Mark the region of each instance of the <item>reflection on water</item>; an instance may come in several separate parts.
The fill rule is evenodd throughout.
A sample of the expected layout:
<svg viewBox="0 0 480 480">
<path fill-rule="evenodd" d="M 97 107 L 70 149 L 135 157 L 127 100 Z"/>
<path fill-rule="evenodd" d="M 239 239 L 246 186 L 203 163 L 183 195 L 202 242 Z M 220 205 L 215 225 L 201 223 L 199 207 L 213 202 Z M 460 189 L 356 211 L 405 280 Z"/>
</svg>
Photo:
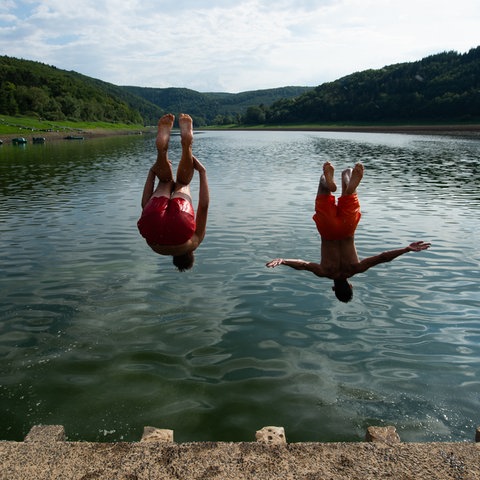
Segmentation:
<svg viewBox="0 0 480 480">
<path fill-rule="evenodd" d="M 0 148 L 0 409 L 0 439 L 20 440 L 34 424 L 63 424 L 70 440 L 138 440 L 145 424 L 174 429 L 176 441 L 252 440 L 255 430 L 270 424 L 285 426 L 289 442 L 361 440 L 368 425 L 395 425 L 403 441 L 471 440 L 477 423 L 480 354 L 478 216 L 480 211 L 478 141 L 426 136 L 296 132 L 204 132 L 195 136 L 194 151 L 207 167 L 212 195 L 207 235 L 192 272 L 177 273 L 168 258 L 154 255 L 135 229 L 144 177 L 154 157 L 154 137 L 133 137 Z M 340 170 L 362 160 L 367 170 L 359 190 L 363 216 L 357 231 L 357 245 L 361 258 L 420 239 L 433 242 L 432 250 L 403 256 L 389 264 L 379 266 L 354 279 L 354 301 L 345 305 L 335 300 L 329 281 L 286 268 L 266 269 L 264 263 L 275 256 L 319 260 L 319 239 L 311 216 L 321 166 L 328 159 Z M 179 142 L 171 140 L 171 156 L 175 165 L 180 155 Z M 199 194 L 195 178 L 194 199 Z"/>
</svg>

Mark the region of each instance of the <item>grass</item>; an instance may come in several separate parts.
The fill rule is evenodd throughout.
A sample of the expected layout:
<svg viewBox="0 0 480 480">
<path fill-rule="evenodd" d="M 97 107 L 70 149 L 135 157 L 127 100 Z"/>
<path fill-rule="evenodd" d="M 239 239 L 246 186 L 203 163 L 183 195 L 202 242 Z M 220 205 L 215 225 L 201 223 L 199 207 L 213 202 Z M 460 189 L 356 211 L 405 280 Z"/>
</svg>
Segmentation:
<svg viewBox="0 0 480 480">
<path fill-rule="evenodd" d="M 119 123 L 99 122 L 85 122 L 63 121 L 53 121 L 41 120 L 34 117 L 0 115 L 0 135 L 5 134 L 21 134 L 40 132 L 54 131 L 74 133 L 90 130 L 130 130 L 135 131 L 144 130 L 143 125 L 135 125 Z"/>
</svg>

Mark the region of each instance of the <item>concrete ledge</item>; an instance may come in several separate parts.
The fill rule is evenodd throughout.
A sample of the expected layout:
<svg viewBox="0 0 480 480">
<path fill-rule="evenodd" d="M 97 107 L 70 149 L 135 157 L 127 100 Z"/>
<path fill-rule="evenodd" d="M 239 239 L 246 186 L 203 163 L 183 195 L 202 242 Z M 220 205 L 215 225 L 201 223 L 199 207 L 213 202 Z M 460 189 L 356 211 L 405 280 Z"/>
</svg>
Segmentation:
<svg viewBox="0 0 480 480">
<path fill-rule="evenodd" d="M 59 425 L 37 425 L 32 427 L 30 431 L 23 441 L 27 442 L 47 442 L 66 441 L 65 431 L 63 426 Z"/>
<path fill-rule="evenodd" d="M 155 479 L 210 480 L 246 479 L 319 480 L 361 479 L 430 480 L 435 479 L 480 480 L 480 445 L 476 443 L 406 443 L 385 441 L 349 443 L 317 443 L 271 444 L 260 441 L 231 443 L 217 442 L 207 442 L 176 444 L 160 435 L 158 441 L 151 440 L 129 443 L 107 443 L 71 442 L 58 440 L 62 427 L 50 426 L 45 430 L 50 432 L 50 439 L 44 434 L 41 441 L 32 440 L 31 431 L 24 442 L 0 442 L 0 479 L 17 480 L 44 480 L 58 479 L 81 480 L 148 480 Z M 384 433 L 392 435 L 391 427 L 386 427 Z M 151 427 L 147 427 L 147 437 L 151 434 Z M 34 427 L 38 435 L 39 427 Z"/>
</svg>

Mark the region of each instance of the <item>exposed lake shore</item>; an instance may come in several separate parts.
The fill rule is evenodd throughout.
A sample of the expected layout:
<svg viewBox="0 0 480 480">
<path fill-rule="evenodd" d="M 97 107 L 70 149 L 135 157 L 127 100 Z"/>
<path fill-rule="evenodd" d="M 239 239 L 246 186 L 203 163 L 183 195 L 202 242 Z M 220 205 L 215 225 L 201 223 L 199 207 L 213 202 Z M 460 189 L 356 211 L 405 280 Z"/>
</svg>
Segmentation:
<svg viewBox="0 0 480 480">
<path fill-rule="evenodd" d="M 480 135 L 480 124 L 453 124 L 451 125 L 364 125 L 360 126 L 356 125 L 346 125 L 338 126 L 334 125 L 318 126 L 278 127 L 266 127 L 260 129 L 262 130 L 279 131 L 309 131 L 332 132 L 349 132 L 372 133 L 399 133 L 425 135 L 435 135 L 476 136 Z M 261 130 L 252 128 L 237 128 L 234 130 Z"/>
<path fill-rule="evenodd" d="M 200 127 L 195 130 L 199 131 L 206 130 L 237 131 L 290 131 L 337 132 L 382 133 L 408 134 L 427 135 L 438 135 L 480 137 L 480 124 L 454 124 L 450 125 L 365 125 L 361 126 L 351 125 L 344 125 L 340 126 L 330 125 L 321 126 L 317 125 L 313 125 L 266 127 L 250 127 L 252 128 L 240 127 L 230 128 Z M 22 134 L 18 133 L 12 134 L 0 134 L 0 139 L 5 143 L 9 143 L 13 138 L 24 137 L 30 144 L 34 137 L 42 137 L 50 141 L 68 140 L 72 137 L 81 137 L 87 139 L 114 136 L 129 135 L 154 134 L 155 128 L 146 128 L 142 130 L 122 129 L 95 128 L 82 130 L 73 133 L 64 131 L 29 131 Z"/>
<path fill-rule="evenodd" d="M 18 133 L 0 134 L 0 139 L 5 143 L 10 143 L 15 138 L 25 138 L 28 143 L 32 143 L 34 138 L 43 138 L 49 141 L 57 141 L 83 138 L 84 139 L 96 138 L 126 135 L 140 135 L 144 133 L 151 133 L 151 130 L 123 130 L 99 128 L 100 129 L 87 129 L 74 132 L 60 131 L 27 131 L 23 133 Z"/>
</svg>

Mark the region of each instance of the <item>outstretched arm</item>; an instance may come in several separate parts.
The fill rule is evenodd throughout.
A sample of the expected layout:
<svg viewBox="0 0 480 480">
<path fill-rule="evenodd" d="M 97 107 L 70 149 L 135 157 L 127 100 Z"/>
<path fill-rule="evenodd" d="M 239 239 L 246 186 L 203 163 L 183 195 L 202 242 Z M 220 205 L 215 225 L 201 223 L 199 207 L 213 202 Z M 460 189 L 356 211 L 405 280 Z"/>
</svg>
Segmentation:
<svg viewBox="0 0 480 480">
<path fill-rule="evenodd" d="M 152 195 L 154 190 L 155 180 L 156 175 L 155 174 L 152 169 L 150 169 L 147 176 L 144 187 L 142 197 L 141 205 L 142 209 L 143 209 L 148 202 Z"/>
<path fill-rule="evenodd" d="M 279 265 L 285 265 L 297 270 L 306 270 L 311 272 L 321 277 L 325 276 L 319 264 L 299 259 L 288 259 L 278 258 L 266 263 L 266 267 L 273 268 Z"/>
<path fill-rule="evenodd" d="M 193 155 L 194 168 L 199 172 L 199 198 L 196 216 L 196 229 L 195 233 L 198 240 L 199 245 L 205 237 L 209 203 L 209 189 L 206 169 L 200 161 Z"/>
<path fill-rule="evenodd" d="M 360 262 L 355 269 L 355 273 L 360 273 L 364 272 L 370 268 L 375 266 L 379 264 L 389 262 L 398 257 L 406 253 L 414 251 L 416 252 L 428 249 L 431 245 L 431 243 L 420 241 L 411 243 L 409 246 L 403 248 L 394 250 L 386 251 L 378 255 L 366 258 Z"/>
</svg>

